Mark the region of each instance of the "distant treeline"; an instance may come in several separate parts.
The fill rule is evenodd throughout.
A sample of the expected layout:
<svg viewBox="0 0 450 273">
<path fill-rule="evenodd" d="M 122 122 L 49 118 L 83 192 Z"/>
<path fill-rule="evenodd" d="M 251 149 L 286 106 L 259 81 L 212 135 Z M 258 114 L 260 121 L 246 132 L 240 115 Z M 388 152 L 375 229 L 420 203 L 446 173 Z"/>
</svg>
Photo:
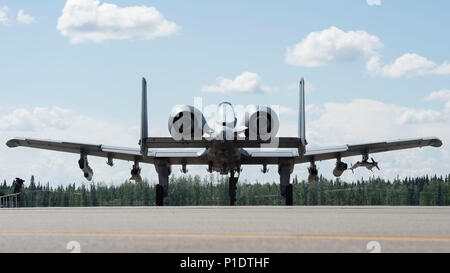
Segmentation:
<svg viewBox="0 0 450 273">
<path fill-rule="evenodd" d="M 450 205 L 450 175 L 443 177 L 423 177 L 399 179 L 390 182 L 380 178 L 372 178 L 351 183 L 347 183 L 338 179 L 330 180 L 320 177 L 318 181 L 310 183 L 293 178 L 294 205 L 402 205 L 445 206 Z M 34 177 L 31 177 L 29 185 L 23 188 L 19 206 L 27 207 L 108 206 L 155 206 L 155 186 L 147 181 L 136 183 L 127 181 L 119 185 L 108 185 L 101 183 L 83 184 L 79 186 L 72 184 L 65 186 L 51 187 L 47 184 L 36 183 Z M 216 205 L 229 205 L 227 177 L 210 175 L 202 179 L 198 176 L 183 176 L 170 178 L 169 195 L 165 200 L 165 205 L 179 206 Z M 237 191 L 237 205 L 283 205 L 284 201 L 279 194 L 280 187 L 278 183 L 239 183 Z M 0 182 L 0 192 L 4 194 L 12 193 L 12 187 L 4 181 L 2 186 Z"/>
</svg>

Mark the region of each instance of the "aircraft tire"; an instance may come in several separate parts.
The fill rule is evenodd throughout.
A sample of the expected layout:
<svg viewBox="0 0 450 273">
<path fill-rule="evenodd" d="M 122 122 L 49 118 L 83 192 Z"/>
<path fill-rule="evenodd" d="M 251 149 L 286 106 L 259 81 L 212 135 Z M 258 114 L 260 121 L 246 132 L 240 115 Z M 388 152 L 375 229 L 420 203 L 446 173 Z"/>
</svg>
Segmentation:
<svg viewBox="0 0 450 273">
<path fill-rule="evenodd" d="M 164 192 L 164 187 L 158 184 L 156 186 L 156 206 L 163 206 Z"/>
<path fill-rule="evenodd" d="M 290 184 L 286 186 L 286 197 L 285 195 L 286 206 L 292 206 L 293 204 L 293 186 L 294 185 Z"/>
</svg>

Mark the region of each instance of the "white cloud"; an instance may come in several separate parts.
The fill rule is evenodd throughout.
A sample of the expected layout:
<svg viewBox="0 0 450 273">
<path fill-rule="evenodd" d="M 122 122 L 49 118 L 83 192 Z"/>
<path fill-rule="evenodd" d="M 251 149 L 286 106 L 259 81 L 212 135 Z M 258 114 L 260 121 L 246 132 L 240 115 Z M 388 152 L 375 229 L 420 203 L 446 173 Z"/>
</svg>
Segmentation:
<svg viewBox="0 0 450 273">
<path fill-rule="evenodd" d="M 306 115 L 310 114 L 311 115 L 316 115 L 321 114 L 325 111 L 323 109 L 314 104 L 308 104 L 310 105 L 306 105 L 305 108 Z"/>
<path fill-rule="evenodd" d="M 437 90 L 439 91 L 434 91 L 429 94 L 425 99 L 425 100 L 429 101 L 433 101 L 437 100 L 445 103 L 444 108 L 444 113 L 446 113 L 450 114 L 450 90 Z"/>
<path fill-rule="evenodd" d="M 412 137 L 420 133 L 419 128 L 424 128 L 425 123 L 428 126 L 435 125 L 439 127 L 443 125 L 436 119 L 429 117 L 435 117 L 436 112 L 428 109 L 419 109 L 383 103 L 378 101 L 366 99 L 357 99 L 345 104 L 339 103 L 325 103 L 323 113 L 318 120 L 312 122 L 314 131 L 321 131 L 313 138 L 318 139 L 325 138 L 324 143 L 329 142 L 328 138 L 337 134 L 323 134 L 323 130 L 342 132 L 341 138 L 351 141 L 359 141 L 363 140 L 362 136 L 367 136 L 371 139 L 379 139 L 397 137 Z M 404 127 L 411 125 L 411 122 L 417 130 L 416 132 L 409 130 L 404 130 Z M 357 134 L 356 131 L 362 131 Z"/>
<path fill-rule="evenodd" d="M 450 75 L 450 63 L 447 61 L 439 65 L 431 61 L 424 57 L 414 53 L 407 53 L 399 57 L 390 64 L 383 64 L 381 61 L 381 56 L 378 51 L 384 47 L 379 38 L 364 31 L 350 31 L 346 32 L 333 26 L 328 29 L 316 32 L 309 33 L 307 37 L 297 44 L 292 47 L 288 47 L 286 51 L 285 58 L 286 63 L 297 66 L 308 67 L 315 67 L 360 60 L 367 60 L 366 67 L 367 71 L 372 75 L 376 76 L 396 78 L 403 77 L 410 77 L 428 75 Z"/>
<path fill-rule="evenodd" d="M 450 101 L 450 90 L 437 90 L 439 91 L 434 91 L 429 94 L 425 99 L 429 101 L 437 100 L 446 102 L 449 101 Z"/>
<path fill-rule="evenodd" d="M 434 71 L 433 69 L 432 74 L 441 75 L 450 75 L 450 62 L 449 64 L 446 60 L 444 63 L 434 68 Z"/>
<path fill-rule="evenodd" d="M 381 6 L 381 0 L 366 0 L 366 3 L 370 6 Z"/>
<path fill-rule="evenodd" d="M 433 62 L 422 56 L 412 53 L 407 53 L 396 59 L 392 64 L 382 65 L 380 56 L 372 56 L 367 63 L 366 67 L 369 73 L 378 76 L 398 78 L 399 77 L 407 77 L 420 76 L 432 74 L 445 75 L 450 75 L 450 65 L 447 63 L 438 66 L 437 64 Z"/>
<path fill-rule="evenodd" d="M 323 113 L 323 109 L 314 104 L 310 104 L 305 106 L 305 111 L 306 115 L 316 115 L 321 114 Z M 280 115 L 292 115 L 297 116 L 298 114 L 298 110 L 296 107 L 295 109 L 287 106 L 282 106 L 281 104 L 278 108 L 278 111 Z"/>
<path fill-rule="evenodd" d="M 349 62 L 368 58 L 376 54 L 377 50 L 383 47 L 383 45 L 378 37 L 361 30 L 357 31 L 350 31 L 346 32 L 334 26 L 321 31 L 309 33 L 306 38 L 292 47 L 287 47 L 285 58 L 286 63 L 297 66 L 310 67 L 315 67 L 338 63 Z"/>
<path fill-rule="evenodd" d="M 450 101 L 446 102 L 444 110 L 446 113 L 450 113 Z"/>
<path fill-rule="evenodd" d="M 9 9 L 8 8 L 7 6 L 2 6 L 4 7 L 0 8 L 0 24 L 7 24 L 8 22 L 8 14 L 7 14 Z"/>
<path fill-rule="evenodd" d="M 272 88 L 265 86 L 261 84 L 260 76 L 256 73 L 250 72 L 243 72 L 243 73 L 235 77 L 235 79 L 230 79 L 223 77 L 217 77 L 216 79 L 218 83 L 215 85 L 209 85 L 203 86 L 201 90 L 204 92 L 234 93 L 247 93 L 270 92 Z"/>
<path fill-rule="evenodd" d="M 298 111 L 297 110 L 290 107 L 285 106 L 281 106 L 281 104 L 278 108 L 279 115 L 297 115 L 298 113 Z"/>
<path fill-rule="evenodd" d="M 405 111 L 398 117 L 397 121 L 401 124 L 423 123 L 434 122 L 438 122 L 442 120 L 442 116 L 441 113 L 433 110 L 424 110 L 410 109 Z"/>
<path fill-rule="evenodd" d="M 0 117 L 0 131 L 30 131 L 45 130 L 49 128 L 65 130 L 69 127 L 70 121 L 73 117 L 72 111 L 63 109 L 57 107 L 49 108 L 45 108 L 37 107 L 30 111 L 26 109 L 16 109 L 11 113 L 4 116 Z"/>
<path fill-rule="evenodd" d="M 119 7 L 115 4 L 105 3 L 100 4 L 100 0 L 67 0 L 66 4 L 58 20 L 57 27 L 61 34 L 70 38 L 72 43 L 79 43 L 87 41 L 100 42 L 111 39 L 118 40 L 134 38 L 153 39 L 159 37 L 172 35 L 177 32 L 179 28 L 176 23 L 169 21 L 154 7 L 141 6 Z"/>
<path fill-rule="evenodd" d="M 36 21 L 35 20 L 31 15 L 26 14 L 24 10 L 22 9 L 18 11 L 17 16 L 17 22 L 20 24 L 30 24 Z"/>
</svg>

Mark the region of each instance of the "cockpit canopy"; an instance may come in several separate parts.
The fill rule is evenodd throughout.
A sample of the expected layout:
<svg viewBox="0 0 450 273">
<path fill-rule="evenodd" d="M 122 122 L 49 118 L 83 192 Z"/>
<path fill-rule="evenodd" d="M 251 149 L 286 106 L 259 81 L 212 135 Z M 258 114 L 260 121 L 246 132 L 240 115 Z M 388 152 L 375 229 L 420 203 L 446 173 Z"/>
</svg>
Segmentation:
<svg viewBox="0 0 450 273">
<path fill-rule="evenodd" d="M 236 124 L 236 118 L 235 114 L 234 109 L 231 103 L 227 102 L 223 102 L 218 105 L 217 110 L 215 116 L 215 120 L 218 125 L 223 126 L 234 128 Z"/>
</svg>

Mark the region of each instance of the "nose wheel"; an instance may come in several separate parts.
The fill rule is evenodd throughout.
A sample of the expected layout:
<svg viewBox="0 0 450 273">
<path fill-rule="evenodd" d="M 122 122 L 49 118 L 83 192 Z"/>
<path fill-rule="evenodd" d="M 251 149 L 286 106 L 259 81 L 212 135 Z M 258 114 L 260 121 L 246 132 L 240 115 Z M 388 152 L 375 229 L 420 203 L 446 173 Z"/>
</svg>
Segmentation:
<svg viewBox="0 0 450 273">
<path fill-rule="evenodd" d="M 237 187 L 238 179 L 240 177 L 236 177 L 233 175 L 235 175 L 233 171 L 232 171 L 229 178 L 229 192 L 230 202 L 230 206 L 234 206 L 237 199 L 236 198 Z"/>
</svg>

